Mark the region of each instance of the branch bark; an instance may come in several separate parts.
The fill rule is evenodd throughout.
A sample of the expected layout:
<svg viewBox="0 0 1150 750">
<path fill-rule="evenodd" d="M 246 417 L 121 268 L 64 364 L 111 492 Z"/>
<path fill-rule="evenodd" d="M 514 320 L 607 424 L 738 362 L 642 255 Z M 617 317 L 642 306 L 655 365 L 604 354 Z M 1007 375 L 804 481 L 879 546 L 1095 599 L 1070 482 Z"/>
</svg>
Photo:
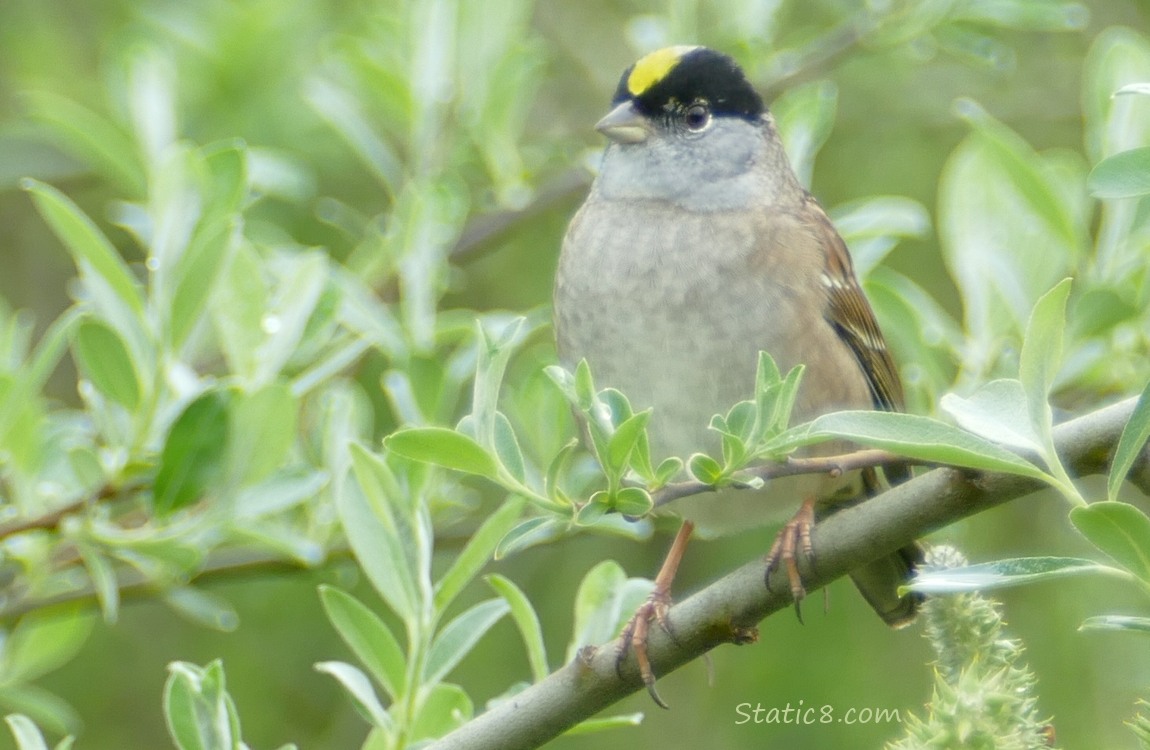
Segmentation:
<svg viewBox="0 0 1150 750">
<path fill-rule="evenodd" d="M 809 591 L 813 591 L 869 561 L 874 560 L 950 523 L 1046 487 L 1040 482 L 1015 475 L 967 472 L 940 467 L 898 486 L 862 504 L 845 509 L 820 522 L 813 531 L 813 542 L 818 554 L 818 569 L 804 568 L 802 572 Z M 540 746 L 603 709 L 644 687 L 632 656 L 623 666 L 621 679 L 615 668 L 618 640 L 606 645 L 585 648 L 578 658 L 530 688 L 481 715 L 430 746 L 429 750 L 527 750 Z M 784 573 L 778 571 L 764 587 L 765 564 L 759 559 L 735 571 L 672 608 L 669 615 L 678 639 L 673 643 L 661 629 L 652 629 L 648 652 L 656 674 L 665 675 L 724 643 L 745 643 L 754 639 L 756 625 L 765 617 L 788 606 L 792 601 Z M 1133 398 L 1057 426 L 1054 440 L 1067 468 L 1078 477 L 1105 471 L 1114 447 L 1135 405 Z M 1150 473 L 1150 459 L 1145 448 L 1130 477 L 1138 479 Z"/>
</svg>

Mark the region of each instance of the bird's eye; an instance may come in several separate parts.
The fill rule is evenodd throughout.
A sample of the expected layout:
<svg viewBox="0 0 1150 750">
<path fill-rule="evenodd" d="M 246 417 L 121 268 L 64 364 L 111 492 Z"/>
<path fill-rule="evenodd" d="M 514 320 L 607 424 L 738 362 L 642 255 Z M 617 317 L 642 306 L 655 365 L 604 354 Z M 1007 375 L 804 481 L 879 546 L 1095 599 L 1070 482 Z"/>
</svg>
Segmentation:
<svg viewBox="0 0 1150 750">
<path fill-rule="evenodd" d="M 709 107 L 703 103 L 694 103 L 684 111 L 683 120 L 687 128 L 692 131 L 697 132 L 701 131 L 709 125 L 711 120 L 711 113 Z"/>
</svg>

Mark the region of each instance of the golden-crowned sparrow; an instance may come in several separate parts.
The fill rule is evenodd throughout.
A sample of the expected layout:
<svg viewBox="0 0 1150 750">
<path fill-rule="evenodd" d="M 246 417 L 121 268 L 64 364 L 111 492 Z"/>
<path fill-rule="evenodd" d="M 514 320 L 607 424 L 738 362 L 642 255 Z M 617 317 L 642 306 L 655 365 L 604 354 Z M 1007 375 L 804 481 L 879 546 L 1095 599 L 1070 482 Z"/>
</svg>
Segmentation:
<svg viewBox="0 0 1150 750">
<path fill-rule="evenodd" d="M 554 319 L 560 358 L 569 367 L 585 357 L 599 385 L 618 388 L 637 408 L 655 407 L 649 425 L 652 457 L 685 456 L 701 451 L 717 454 L 720 438 L 707 427 L 711 417 L 752 395 L 758 351 L 767 351 L 784 371 L 800 363 L 807 366 L 793 414 L 795 424 L 834 410 L 868 408 L 896 410 L 903 404 L 900 380 L 870 306 L 857 281 L 847 248 L 820 205 L 795 178 L 770 114 L 736 62 L 705 47 L 672 47 L 648 54 L 623 73 L 610 112 L 595 127 L 609 139 L 599 174 L 564 238 L 554 293 Z M 811 475 L 769 481 L 762 490 L 729 490 L 675 501 L 673 509 L 686 519 L 657 583 L 651 606 L 628 628 L 645 680 L 654 682 L 644 654 L 648 620 L 665 612 L 671 577 L 695 523 L 702 532 L 720 533 L 752 527 L 802 506 L 799 522 L 787 525 L 771 554 L 773 564 L 784 558 L 797 600 L 803 593 L 793 560 L 795 549 L 808 546 L 814 499 L 842 493 L 844 482 L 858 487 L 863 477 Z M 899 626 L 914 618 L 916 599 L 896 593 L 917 558 L 916 548 L 907 548 L 851 574 L 862 594 L 888 624 Z M 819 445 L 819 453 L 843 452 L 848 444 Z"/>
</svg>

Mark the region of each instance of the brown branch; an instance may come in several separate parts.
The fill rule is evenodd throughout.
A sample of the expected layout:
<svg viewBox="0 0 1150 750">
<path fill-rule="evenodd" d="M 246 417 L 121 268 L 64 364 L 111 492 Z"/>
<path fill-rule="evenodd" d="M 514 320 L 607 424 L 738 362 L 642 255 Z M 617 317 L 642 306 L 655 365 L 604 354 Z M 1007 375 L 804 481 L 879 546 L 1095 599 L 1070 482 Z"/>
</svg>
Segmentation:
<svg viewBox="0 0 1150 750">
<path fill-rule="evenodd" d="M 827 474 L 835 478 L 844 473 L 860 469 L 909 463 L 907 458 L 883 450 L 867 449 L 839 455 L 820 457 L 788 458 L 782 462 L 772 463 L 740 470 L 739 475 L 754 477 L 765 481 L 782 477 L 806 474 Z M 684 497 L 716 491 L 716 486 L 693 480 L 689 480 L 665 485 L 652 493 L 655 508 Z M 739 489 L 749 488 L 748 485 L 735 483 L 728 486 Z"/>
<path fill-rule="evenodd" d="M 802 574 L 810 592 L 856 568 L 958 520 L 1047 487 L 1038 480 L 1003 473 L 973 473 L 941 467 L 899 485 L 864 503 L 845 509 L 820 522 L 813 531 L 813 542 L 818 552 L 818 567 L 803 566 Z M 501 703 L 430 746 L 429 750 L 528 750 L 536 748 L 626 696 L 644 688 L 632 657 L 623 666 L 622 678 L 615 673 L 619 641 L 599 647 L 585 649 L 578 658 L 526 690 Z M 673 642 L 660 628 L 653 629 L 648 655 L 656 674 L 665 675 L 722 644 L 750 641 L 759 620 L 792 604 L 784 572 L 776 571 L 765 587 L 766 563 L 756 559 L 670 609 L 669 616 L 676 634 Z M 1078 476 L 1103 472 L 1136 400 L 1130 399 L 1057 426 L 1054 440 L 1064 464 Z"/>
<path fill-rule="evenodd" d="M 540 187 L 531 203 L 522 209 L 500 211 L 480 215 L 470 220 L 450 253 L 451 259 L 457 262 L 468 259 L 497 244 L 499 240 L 514 233 L 520 223 L 540 215 L 565 201 L 572 200 L 586 190 L 590 183 L 590 174 L 584 168 L 574 168 L 558 175 Z"/>
</svg>

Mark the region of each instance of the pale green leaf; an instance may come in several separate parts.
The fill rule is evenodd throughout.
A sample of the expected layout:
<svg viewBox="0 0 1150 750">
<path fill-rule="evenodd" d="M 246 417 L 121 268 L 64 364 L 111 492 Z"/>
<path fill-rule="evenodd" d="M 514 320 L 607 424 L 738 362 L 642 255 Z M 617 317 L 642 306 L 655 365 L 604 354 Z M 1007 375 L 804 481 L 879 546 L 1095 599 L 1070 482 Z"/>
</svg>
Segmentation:
<svg viewBox="0 0 1150 750">
<path fill-rule="evenodd" d="M 1029 411 L 1033 429 L 1048 445 L 1052 427 L 1052 415 L 1048 397 L 1060 364 L 1062 356 L 1066 305 L 1071 287 L 1071 279 L 1067 277 L 1038 299 L 1033 308 L 1026 329 L 1019 360 L 1019 378 L 1023 385 L 1029 404 Z M 1057 460 L 1056 456 L 1045 456 L 1049 460 Z"/>
<path fill-rule="evenodd" d="M 1142 392 L 1120 438 L 1113 457 L 1108 483 L 1108 500 L 1116 500 L 1119 489 L 1137 458 L 1146 446 L 1150 435 L 1150 383 L 1148 383 Z"/>
<path fill-rule="evenodd" d="M 18 750 L 49 750 L 42 734 L 34 722 L 24 714 L 10 714 L 4 718 L 16 741 Z"/>
<path fill-rule="evenodd" d="M 134 410 L 140 402 L 142 386 L 128 349 L 116 331 L 97 319 L 85 318 L 73 329 L 72 340 L 74 355 L 81 370 L 97 390 L 107 397 L 130 410 Z"/>
<path fill-rule="evenodd" d="M 228 256 L 239 240 L 239 226 L 236 219 L 230 217 L 208 224 L 201 222 L 184 252 L 179 259 L 173 273 L 175 286 L 168 318 L 168 337 L 173 350 L 179 350 L 197 325 L 201 322 L 206 304 L 215 290 L 217 280 L 228 264 Z"/>
<path fill-rule="evenodd" d="M 344 641 L 367 668 L 393 700 L 397 700 L 406 691 L 406 659 L 398 642 L 387 625 L 371 610 L 351 595 L 335 587 L 324 585 L 319 588 L 321 600 L 328 617 Z"/>
<path fill-rule="evenodd" d="M 1150 194 L 1150 147 L 1142 147 L 1113 155 L 1104 159 L 1093 168 L 1088 179 L 1087 186 L 1091 194 L 1098 198 L 1107 199 L 1135 198 Z"/>
<path fill-rule="evenodd" d="M 697 453 L 690 456 L 687 464 L 688 470 L 694 478 L 703 483 L 711 485 L 715 484 L 722 479 L 722 466 L 713 458 L 704 454 Z"/>
<path fill-rule="evenodd" d="M 22 684 L 0 688 L 0 705 L 7 711 L 26 715 L 39 726 L 50 732 L 60 734 L 80 731 L 83 726 L 83 721 L 74 708 L 62 698 L 36 684 Z"/>
<path fill-rule="evenodd" d="M 1086 559 L 1062 557 L 1031 557 L 1007 559 L 955 568 L 919 572 L 905 589 L 931 595 L 993 590 L 1058 578 L 1088 572 L 1114 573 L 1114 569 Z"/>
<path fill-rule="evenodd" d="M 169 674 L 164 690 L 164 712 L 169 731 L 179 750 L 233 750 L 235 743 L 239 741 L 238 722 L 224 685 L 222 665 L 216 661 L 204 668 L 184 662 L 174 662 L 168 665 Z"/>
<path fill-rule="evenodd" d="M 252 392 L 236 394 L 233 398 L 228 448 L 228 475 L 231 481 L 240 486 L 252 485 L 266 479 L 282 464 L 296 437 L 297 402 L 289 387 L 282 383 L 271 383 Z"/>
<path fill-rule="evenodd" d="M 441 427 L 404 428 L 391 434 L 383 442 L 388 450 L 406 458 L 492 479 L 499 478 L 499 466 L 497 461 L 475 440 L 457 431 Z"/>
<path fill-rule="evenodd" d="M 1127 503 L 1108 501 L 1103 501 L 1072 509 L 1070 519 L 1074 526 L 1093 544 L 1144 582 L 1150 583 L 1150 519 L 1139 509 Z"/>
<path fill-rule="evenodd" d="M 1048 481 L 1048 475 L 1026 460 L 983 438 L 936 420 L 916 415 L 869 411 L 834 412 L 817 419 L 811 424 L 808 437 L 829 436 L 845 438 L 866 446 L 883 449 L 920 461 L 988 471 L 1000 471 Z"/>
<path fill-rule="evenodd" d="M 239 625 L 239 615 L 229 601 L 221 595 L 188 585 L 174 587 L 164 592 L 159 598 L 177 614 L 196 625 L 221 632 L 234 632 Z"/>
<path fill-rule="evenodd" d="M 344 532 L 358 562 L 376 590 L 388 605 L 403 618 L 414 617 L 418 597 L 409 555 L 403 544 L 410 542 L 410 535 L 401 535 L 390 515 L 389 507 L 392 502 L 385 487 L 374 481 L 377 471 L 387 470 L 380 460 L 353 443 L 352 454 L 357 478 L 356 482 L 343 482 L 336 496 L 336 505 Z"/>
<path fill-rule="evenodd" d="M 549 516 L 538 516 L 525 520 L 508 532 L 500 541 L 496 548 L 494 555 L 495 560 L 504 558 L 535 545 L 551 541 L 564 534 L 569 525 L 565 519 Z"/>
<path fill-rule="evenodd" d="M 624 471 L 634 448 L 642 436 L 651 415 L 651 410 L 647 409 L 625 419 L 616 429 L 609 439 L 605 458 L 607 464 L 606 469 L 613 474 L 618 474 Z"/>
<path fill-rule="evenodd" d="M 110 625 L 115 624 L 118 618 L 120 599 L 119 585 L 112 563 L 98 550 L 87 544 L 77 544 L 77 548 L 89 576 L 98 601 L 104 622 Z"/>
<path fill-rule="evenodd" d="M 584 720 L 565 732 L 563 736 L 572 736 L 592 734 L 613 729 L 640 725 L 644 718 L 644 714 L 640 712 L 629 714 L 615 715 Z"/>
<path fill-rule="evenodd" d="M 80 269 L 89 268 L 106 282 L 122 303 L 137 315 L 143 314 L 143 302 L 138 285 L 125 263 L 110 242 L 90 219 L 63 193 L 49 185 L 28 178 L 22 185 L 31 194 L 36 206 L 41 215 L 68 249 Z"/>
<path fill-rule="evenodd" d="M 448 569 L 435 585 L 434 603 L 437 611 L 444 611 L 455 598 L 491 559 L 500 542 L 516 524 L 523 510 L 524 502 L 521 498 L 511 497 L 493 512 L 475 532 Z"/>
<path fill-rule="evenodd" d="M 1034 429 L 1029 416 L 1029 404 L 1021 381 L 1013 379 L 998 379 L 985 384 L 968 397 L 962 397 L 952 393 L 945 394 L 940 401 L 940 407 L 953 418 L 960 427 L 993 442 L 1042 454 L 1044 447 L 1043 439 Z"/>
<path fill-rule="evenodd" d="M 1136 616 L 1107 615 L 1087 618 L 1079 627 L 1079 631 L 1102 630 L 1150 633 L 1150 618 Z"/>
<path fill-rule="evenodd" d="M 624 487 L 617 492 L 613 503 L 615 511 L 629 517 L 640 517 L 645 515 L 653 509 L 653 499 L 648 491 L 640 487 Z"/>
<path fill-rule="evenodd" d="M 449 683 L 440 683 L 433 686 L 421 703 L 417 714 L 412 726 L 411 735 L 414 740 L 442 737 L 470 720 L 474 713 L 474 707 L 471 699 L 464 690 L 457 685 Z"/>
<path fill-rule="evenodd" d="M 146 191 L 146 181 L 138 150 L 129 134 L 104 117 L 66 98 L 47 91 L 31 91 L 24 94 L 31 116 L 40 122 L 46 124 L 62 138 L 64 148 L 116 182 L 133 196 L 143 196 Z"/>
<path fill-rule="evenodd" d="M 394 732 L 394 722 L 379 700 L 366 675 L 355 666 L 337 661 L 328 661 L 315 664 L 315 670 L 328 674 L 335 678 L 348 694 L 358 711 L 376 727 L 386 732 Z"/>
<path fill-rule="evenodd" d="M 509 578 L 493 573 L 485 578 L 486 582 L 509 604 L 511 617 L 519 630 L 525 646 L 533 680 L 538 682 L 545 678 L 549 672 L 544 641 L 538 616 L 527 597 Z"/>
<path fill-rule="evenodd" d="M 424 669 L 423 680 L 425 684 L 434 684 L 440 682 L 471 650 L 484 634 L 501 618 L 511 610 L 508 602 L 501 598 L 488 600 L 475 605 L 458 616 L 442 628 L 432 643 Z"/>
<path fill-rule="evenodd" d="M 573 631 L 566 655 L 567 661 L 573 660 L 580 648 L 589 645 L 600 645 L 614 638 L 625 623 L 651 591 L 654 582 L 644 579 L 628 578 L 620 565 L 612 560 L 604 560 L 590 569 L 581 582 L 575 598 Z"/>
<path fill-rule="evenodd" d="M 771 110 L 790 162 L 802 185 L 809 187 L 815 157 L 829 136 L 834 124 L 837 105 L 837 86 L 828 80 L 820 80 L 791 88 L 771 104 Z"/>
<path fill-rule="evenodd" d="M 89 636 L 95 619 L 93 615 L 74 606 L 50 610 L 39 610 L 22 617 L 6 639 L 2 655 L 2 673 L 7 683 L 16 684 L 32 681 L 64 665 L 76 656 Z"/>
</svg>

